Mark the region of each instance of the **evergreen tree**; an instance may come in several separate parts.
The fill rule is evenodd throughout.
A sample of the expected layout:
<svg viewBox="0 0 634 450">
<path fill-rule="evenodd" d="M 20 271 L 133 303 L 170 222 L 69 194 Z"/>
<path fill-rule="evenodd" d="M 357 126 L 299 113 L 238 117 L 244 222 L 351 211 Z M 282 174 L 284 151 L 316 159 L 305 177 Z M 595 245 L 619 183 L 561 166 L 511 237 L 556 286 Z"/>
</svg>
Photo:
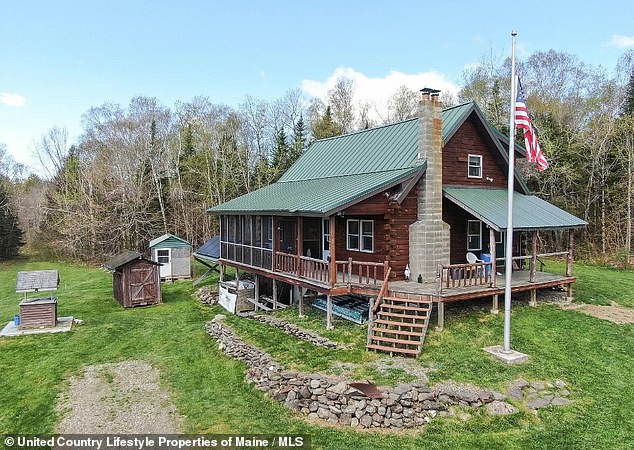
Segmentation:
<svg viewBox="0 0 634 450">
<path fill-rule="evenodd" d="M 8 259 L 17 255 L 21 246 L 24 245 L 23 238 L 23 233 L 19 226 L 17 217 L 12 211 L 9 204 L 9 197 L 3 181 L 0 179 L 0 259 Z"/>
<path fill-rule="evenodd" d="M 321 139 L 340 135 L 342 132 L 341 128 L 336 124 L 333 118 L 330 106 L 328 106 L 325 112 L 322 116 L 318 118 L 313 127 L 313 139 Z"/>
<path fill-rule="evenodd" d="M 291 160 L 289 166 L 293 164 L 302 154 L 306 146 L 306 128 L 302 114 L 299 118 L 295 123 L 293 129 L 293 143 L 291 155 Z"/>
</svg>

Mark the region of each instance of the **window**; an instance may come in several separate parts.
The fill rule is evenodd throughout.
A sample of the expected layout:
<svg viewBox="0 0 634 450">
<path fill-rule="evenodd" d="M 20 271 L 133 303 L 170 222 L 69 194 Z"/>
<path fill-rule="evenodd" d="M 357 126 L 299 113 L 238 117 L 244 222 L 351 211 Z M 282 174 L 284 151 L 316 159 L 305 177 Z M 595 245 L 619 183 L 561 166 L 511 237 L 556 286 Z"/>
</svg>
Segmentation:
<svg viewBox="0 0 634 450">
<path fill-rule="evenodd" d="M 170 250 L 168 249 L 157 249 L 157 262 L 162 264 L 169 263 L 170 261 Z"/>
<path fill-rule="evenodd" d="M 477 251 L 482 249 L 482 222 L 478 220 L 467 220 L 467 251 Z"/>
<path fill-rule="evenodd" d="M 264 248 L 268 249 L 272 249 L 273 234 L 272 217 L 270 216 L 262 216 L 262 229 L 263 235 L 262 233 Z"/>
<path fill-rule="evenodd" d="M 468 154 L 468 178 L 482 178 L 482 155 L 476 155 Z"/>
<path fill-rule="evenodd" d="M 347 222 L 347 250 L 353 250 L 365 252 L 373 252 L 373 220 L 359 220 L 349 219 Z"/>
</svg>

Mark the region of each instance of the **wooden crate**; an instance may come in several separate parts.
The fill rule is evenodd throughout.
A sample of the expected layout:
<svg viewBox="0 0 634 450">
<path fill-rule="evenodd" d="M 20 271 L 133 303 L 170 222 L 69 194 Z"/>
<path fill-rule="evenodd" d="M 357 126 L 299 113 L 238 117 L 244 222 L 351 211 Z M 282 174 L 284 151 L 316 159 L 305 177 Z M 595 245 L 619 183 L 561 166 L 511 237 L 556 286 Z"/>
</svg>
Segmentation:
<svg viewBox="0 0 634 450">
<path fill-rule="evenodd" d="M 46 327 L 55 327 L 57 324 L 57 297 L 46 297 L 44 298 L 37 298 L 25 299 L 19 304 L 20 310 L 20 329 L 32 329 Z"/>
</svg>

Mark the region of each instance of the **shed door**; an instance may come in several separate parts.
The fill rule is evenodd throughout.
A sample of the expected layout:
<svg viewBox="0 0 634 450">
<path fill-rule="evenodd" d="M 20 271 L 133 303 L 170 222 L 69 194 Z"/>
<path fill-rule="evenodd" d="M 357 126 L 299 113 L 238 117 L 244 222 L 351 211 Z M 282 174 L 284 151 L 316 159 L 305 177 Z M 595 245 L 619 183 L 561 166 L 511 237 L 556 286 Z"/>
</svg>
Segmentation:
<svg viewBox="0 0 634 450">
<path fill-rule="evenodd" d="M 156 249 L 157 257 L 156 261 L 161 264 L 160 269 L 160 277 L 163 278 L 167 277 L 171 277 L 172 273 L 171 254 L 171 249 Z"/>
<path fill-rule="evenodd" d="M 133 268 L 132 267 L 131 274 L 130 293 L 132 306 L 157 303 L 158 294 L 157 289 L 158 283 L 156 279 L 156 273 L 154 266 L 147 265 Z"/>
</svg>

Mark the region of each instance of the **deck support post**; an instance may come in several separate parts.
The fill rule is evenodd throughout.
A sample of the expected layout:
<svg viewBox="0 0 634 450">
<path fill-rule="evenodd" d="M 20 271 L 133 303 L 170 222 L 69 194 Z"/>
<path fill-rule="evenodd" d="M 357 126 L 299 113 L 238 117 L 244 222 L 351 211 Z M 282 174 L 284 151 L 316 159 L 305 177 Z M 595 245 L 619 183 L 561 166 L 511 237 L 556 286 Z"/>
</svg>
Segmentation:
<svg viewBox="0 0 634 450">
<path fill-rule="evenodd" d="M 444 327 L 444 302 L 442 301 L 438 301 L 437 304 L 437 330 L 442 331 Z"/>
<path fill-rule="evenodd" d="M 530 289 L 529 306 L 534 307 L 538 306 L 537 305 L 537 294 L 536 296 L 537 291 L 536 289 L 532 289 L 531 291 Z"/>
<path fill-rule="evenodd" d="M 499 298 L 498 294 L 496 294 L 492 296 L 492 305 L 491 314 L 498 314 L 499 312 Z"/>
<path fill-rule="evenodd" d="M 297 277 L 302 277 L 303 275 L 301 256 L 303 256 L 303 217 L 297 217 L 297 228 L 296 233 L 297 237 L 296 250 L 297 248 L 296 263 Z"/>
<path fill-rule="evenodd" d="M 326 323 L 326 329 L 329 330 L 333 329 L 334 327 L 332 323 L 332 297 L 331 295 L 327 295 L 327 302 Z"/>
<path fill-rule="evenodd" d="M 336 216 L 332 215 L 329 219 L 329 229 L 330 233 L 329 238 L 329 248 L 330 256 L 329 271 L 330 285 L 331 287 L 335 285 L 337 281 L 337 276 L 335 240 L 335 231 L 336 229 L 335 224 Z"/>
<path fill-rule="evenodd" d="M 569 232 L 569 237 L 568 252 L 567 259 L 566 276 L 571 277 L 573 276 L 573 259 L 574 237 L 574 233 L 572 229 L 570 229 Z"/>
<path fill-rule="evenodd" d="M 303 318 L 305 317 L 304 312 L 304 297 L 307 289 L 302 287 L 303 288 L 299 288 L 300 290 L 299 303 L 298 307 L 299 311 L 299 318 Z"/>
<path fill-rule="evenodd" d="M 224 281 L 225 269 L 225 268 L 224 264 L 220 264 L 219 281 L 222 282 Z"/>
<path fill-rule="evenodd" d="M 273 302 L 273 310 L 276 310 L 277 308 L 277 299 L 278 301 L 277 295 L 278 297 L 277 288 L 277 280 L 273 279 L 273 288 L 272 292 Z"/>
<path fill-rule="evenodd" d="M 495 232 L 493 228 L 489 227 L 489 241 L 491 261 L 492 265 L 491 266 L 491 286 L 496 288 L 497 284 L 497 261 L 496 263 L 497 255 Z M 495 308 L 497 314 L 497 304 Z"/>
<path fill-rule="evenodd" d="M 537 252 L 538 232 L 536 231 L 531 232 L 532 247 L 532 251 L 530 263 L 530 268 L 529 281 L 533 284 L 536 280 L 536 272 L 537 256 Z"/>
<path fill-rule="evenodd" d="M 259 297 L 259 276 L 256 272 L 256 274 L 254 274 L 254 295 L 255 311 L 258 311 Z"/>
<path fill-rule="evenodd" d="M 376 300 L 376 297 L 369 297 L 369 301 L 368 320 L 367 325 L 368 327 L 367 331 L 366 346 L 370 345 L 372 341 L 373 331 L 372 332 L 374 318 L 374 314 L 373 310 L 374 304 Z"/>
</svg>

